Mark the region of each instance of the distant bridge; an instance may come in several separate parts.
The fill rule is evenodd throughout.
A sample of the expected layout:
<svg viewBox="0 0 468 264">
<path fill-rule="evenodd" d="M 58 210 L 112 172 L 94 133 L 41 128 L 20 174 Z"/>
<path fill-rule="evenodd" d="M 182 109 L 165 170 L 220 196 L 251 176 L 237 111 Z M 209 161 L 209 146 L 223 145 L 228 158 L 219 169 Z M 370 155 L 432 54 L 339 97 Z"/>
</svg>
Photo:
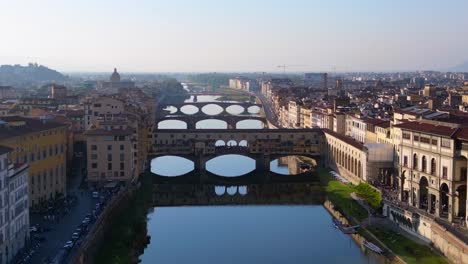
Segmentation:
<svg viewBox="0 0 468 264">
<path fill-rule="evenodd" d="M 226 121 L 228 129 L 235 129 L 238 123 L 242 121 L 249 120 L 257 120 L 263 123 L 264 127 L 268 127 L 267 121 L 265 117 L 256 116 L 240 115 L 217 115 L 213 116 L 204 114 L 198 114 L 194 115 L 169 115 L 162 117 L 156 118 L 157 126 L 161 122 L 171 120 L 175 120 L 185 122 L 187 125 L 187 129 L 195 129 L 198 122 L 206 120 L 217 120 Z"/>
<path fill-rule="evenodd" d="M 209 105 L 216 105 L 220 106 L 223 110 L 224 113 L 228 107 L 233 106 L 239 106 L 243 108 L 245 113 L 249 107 L 256 106 L 262 108 L 262 104 L 260 104 L 249 102 L 229 102 L 221 101 L 219 102 L 193 102 L 171 103 L 160 103 L 159 106 L 160 109 L 164 109 L 168 107 L 172 107 L 176 108 L 176 112 L 172 114 L 179 113 L 184 114 L 181 110 L 182 107 L 191 105 L 197 107 L 199 112 L 200 112 L 203 107 Z"/>
</svg>

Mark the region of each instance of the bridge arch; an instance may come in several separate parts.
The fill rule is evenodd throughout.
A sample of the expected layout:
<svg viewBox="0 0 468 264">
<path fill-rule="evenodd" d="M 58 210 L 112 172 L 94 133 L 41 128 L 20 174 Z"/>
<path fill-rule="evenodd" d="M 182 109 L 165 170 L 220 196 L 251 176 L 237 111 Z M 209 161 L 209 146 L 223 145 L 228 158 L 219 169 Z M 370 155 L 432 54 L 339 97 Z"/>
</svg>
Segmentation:
<svg viewBox="0 0 468 264">
<path fill-rule="evenodd" d="M 233 115 L 239 115 L 245 112 L 246 110 L 246 108 L 242 106 L 237 104 L 233 104 L 225 108 L 225 111 L 230 114 Z"/>
<path fill-rule="evenodd" d="M 259 114 L 261 110 L 261 107 L 254 105 L 255 106 L 251 106 L 247 108 L 248 113 L 253 114 Z"/>
<path fill-rule="evenodd" d="M 214 119 L 216 118 L 211 119 L 207 118 L 207 119 L 200 120 L 195 123 L 196 130 L 197 129 L 227 129 L 228 127 L 228 122 L 224 120 L 218 119 Z M 216 123 L 215 123 L 212 121 L 216 121 Z"/>
<path fill-rule="evenodd" d="M 220 139 L 215 142 L 215 147 L 219 147 L 226 146 L 226 142 L 223 140 Z"/>
<path fill-rule="evenodd" d="M 240 141 L 239 140 L 238 145 L 240 147 L 248 147 L 249 145 L 248 141 L 244 139 Z"/>
<path fill-rule="evenodd" d="M 151 160 L 151 172 L 159 176 L 174 177 L 181 176 L 194 171 L 195 167 L 195 163 L 188 159 L 183 157 L 172 155 L 166 155 L 160 156 L 155 158 Z M 164 164 L 164 166 L 161 165 Z"/>
<path fill-rule="evenodd" d="M 187 104 L 180 107 L 179 112 L 186 115 L 192 115 L 196 114 L 201 111 L 200 110 L 197 106 L 191 104 Z"/>
<path fill-rule="evenodd" d="M 175 119 L 164 119 L 166 120 L 159 121 L 157 124 L 157 128 L 160 129 L 187 129 L 188 127 L 188 126 L 187 122 L 181 120 Z"/>
<path fill-rule="evenodd" d="M 254 117 L 246 117 L 246 119 L 238 121 L 237 121 L 235 125 L 236 129 L 247 129 L 251 128 L 256 129 L 260 129 L 265 127 L 265 123 L 262 120 L 253 118 Z"/>
<path fill-rule="evenodd" d="M 270 160 L 269 165 L 269 171 L 282 175 L 296 175 L 311 171 L 317 167 L 318 163 L 316 157 L 310 157 L 302 155 L 290 155 L 287 154 L 283 155 L 276 155 Z M 307 159 L 313 159 L 310 163 Z M 274 166 L 278 166 L 275 168 Z"/>
<path fill-rule="evenodd" d="M 226 186 L 214 186 L 214 190 L 216 195 L 219 196 L 223 196 L 226 192 Z"/>
<path fill-rule="evenodd" d="M 244 155 L 236 154 L 226 154 L 214 157 L 206 161 L 205 166 L 207 171 L 214 174 L 218 176 L 227 177 L 237 177 L 245 175 L 255 170 L 256 168 L 256 161 L 252 158 Z"/>
<path fill-rule="evenodd" d="M 201 108 L 201 112 L 205 113 L 206 115 L 213 116 L 218 115 L 224 112 L 226 110 L 221 106 L 219 105 L 214 102 L 215 103 L 212 103 L 205 105 Z M 213 108 L 211 111 L 210 108 Z"/>
<path fill-rule="evenodd" d="M 237 194 L 238 192 L 238 186 L 230 186 L 226 187 L 226 193 L 231 196 L 233 196 Z"/>
</svg>

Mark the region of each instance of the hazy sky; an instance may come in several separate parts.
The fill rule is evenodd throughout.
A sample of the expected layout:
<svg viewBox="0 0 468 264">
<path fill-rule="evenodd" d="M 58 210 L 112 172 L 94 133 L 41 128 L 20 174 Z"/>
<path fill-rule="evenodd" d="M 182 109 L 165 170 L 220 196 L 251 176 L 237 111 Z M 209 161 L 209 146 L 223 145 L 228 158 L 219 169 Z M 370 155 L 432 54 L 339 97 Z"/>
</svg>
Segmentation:
<svg viewBox="0 0 468 264">
<path fill-rule="evenodd" d="M 468 0 L 246 0 L 135 0 L 131 1 L 107 0 L 0 0 L 0 64 L 37 62 L 62 71 L 111 71 L 115 66 L 121 71 L 167 72 L 182 71 L 281 71 L 276 66 L 282 64 L 290 65 L 287 71 L 331 71 L 335 67 L 337 71 L 373 70 L 377 71 L 439 69 L 454 66 L 468 60 Z"/>
</svg>

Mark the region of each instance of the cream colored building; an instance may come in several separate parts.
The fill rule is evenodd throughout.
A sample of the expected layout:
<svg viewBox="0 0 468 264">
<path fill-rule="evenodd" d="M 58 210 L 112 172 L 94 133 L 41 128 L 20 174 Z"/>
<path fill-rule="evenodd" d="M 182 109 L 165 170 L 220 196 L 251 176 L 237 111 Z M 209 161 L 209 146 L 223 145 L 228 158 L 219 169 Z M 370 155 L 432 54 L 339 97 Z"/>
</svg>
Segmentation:
<svg viewBox="0 0 468 264">
<path fill-rule="evenodd" d="M 87 164 L 88 178 L 89 183 L 94 184 L 103 183 L 109 181 L 120 181 L 133 182 L 137 176 L 135 172 L 136 154 L 134 147 L 135 142 L 132 138 L 133 131 L 129 128 L 125 128 L 123 129 L 112 129 L 108 130 L 104 129 L 94 129 L 86 132 L 87 140 L 87 152 L 88 160 Z"/>
<path fill-rule="evenodd" d="M 2 201 L 0 204 L 0 264 L 4 264 L 11 263 L 11 261 L 20 250 L 25 247 L 29 237 L 29 219 L 28 196 L 28 164 L 11 164 L 10 153 L 14 150 L 0 145 L 0 201 Z"/>
<path fill-rule="evenodd" d="M 302 106 L 300 110 L 300 123 L 302 128 L 312 128 L 311 121 L 311 108 L 306 106 Z"/>
<path fill-rule="evenodd" d="M 461 124 L 423 120 L 407 122 L 394 126 L 394 139 L 396 152 L 398 159 L 398 174 L 400 193 L 400 199 L 419 209 L 426 210 L 429 214 L 453 221 L 462 222 L 466 221 L 467 202 L 466 187 L 467 183 L 468 147 L 468 129 Z"/>
</svg>

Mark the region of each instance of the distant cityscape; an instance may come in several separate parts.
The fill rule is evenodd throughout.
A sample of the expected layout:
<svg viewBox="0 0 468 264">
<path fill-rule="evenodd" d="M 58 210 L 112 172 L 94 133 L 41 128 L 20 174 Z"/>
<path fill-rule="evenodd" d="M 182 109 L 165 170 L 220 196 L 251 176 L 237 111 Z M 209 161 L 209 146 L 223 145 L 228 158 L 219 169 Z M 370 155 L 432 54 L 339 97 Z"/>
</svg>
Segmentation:
<svg viewBox="0 0 468 264">
<path fill-rule="evenodd" d="M 38 64 L 0 66 L 0 263 L 90 263 L 91 254 L 102 241 L 110 217 L 116 215 L 116 208 L 141 188 L 140 179 L 150 170 L 153 157 L 171 155 L 193 157 L 195 170 L 203 176 L 197 184 L 203 184 L 206 171 L 202 156 L 215 157 L 229 153 L 250 155 L 257 158 L 278 156 L 280 164 L 293 163 L 292 174 L 317 173 L 325 169 L 327 177 L 335 175 L 344 182 L 344 186 L 366 184 L 382 198 L 376 209 L 365 203 L 362 207 L 388 220 L 395 228 L 420 239 L 453 263 L 468 263 L 467 175 L 468 157 L 468 73 L 427 71 L 391 73 L 337 73 L 333 72 L 289 73 L 197 73 L 133 74 L 120 73 L 116 67 L 104 75 L 100 73 L 63 74 Z M 207 104 L 199 99 L 209 95 L 225 97 L 217 103 L 223 107 L 219 119 L 226 123 L 225 133 L 216 127 L 205 129 L 198 127 L 199 121 L 193 121 L 193 128 L 185 121 L 186 130 L 164 129 L 160 125 L 167 120 L 205 120 L 201 111 L 195 114 L 169 113 L 167 106 L 199 105 L 200 110 Z M 255 135 L 238 127 L 239 121 L 226 113 L 230 104 L 244 107 L 238 120 L 254 105 L 262 110 L 254 117 L 261 125 Z M 318 161 L 306 166 L 304 161 L 280 156 L 284 154 L 312 157 Z M 240 143 L 235 148 L 229 145 L 218 146 L 216 139 Z M 248 144 L 240 146 L 241 134 Z M 269 170 L 269 159 L 264 167 Z M 381 247 L 392 247 L 382 242 Z M 155 186 L 171 185 L 165 182 Z"/>
</svg>

